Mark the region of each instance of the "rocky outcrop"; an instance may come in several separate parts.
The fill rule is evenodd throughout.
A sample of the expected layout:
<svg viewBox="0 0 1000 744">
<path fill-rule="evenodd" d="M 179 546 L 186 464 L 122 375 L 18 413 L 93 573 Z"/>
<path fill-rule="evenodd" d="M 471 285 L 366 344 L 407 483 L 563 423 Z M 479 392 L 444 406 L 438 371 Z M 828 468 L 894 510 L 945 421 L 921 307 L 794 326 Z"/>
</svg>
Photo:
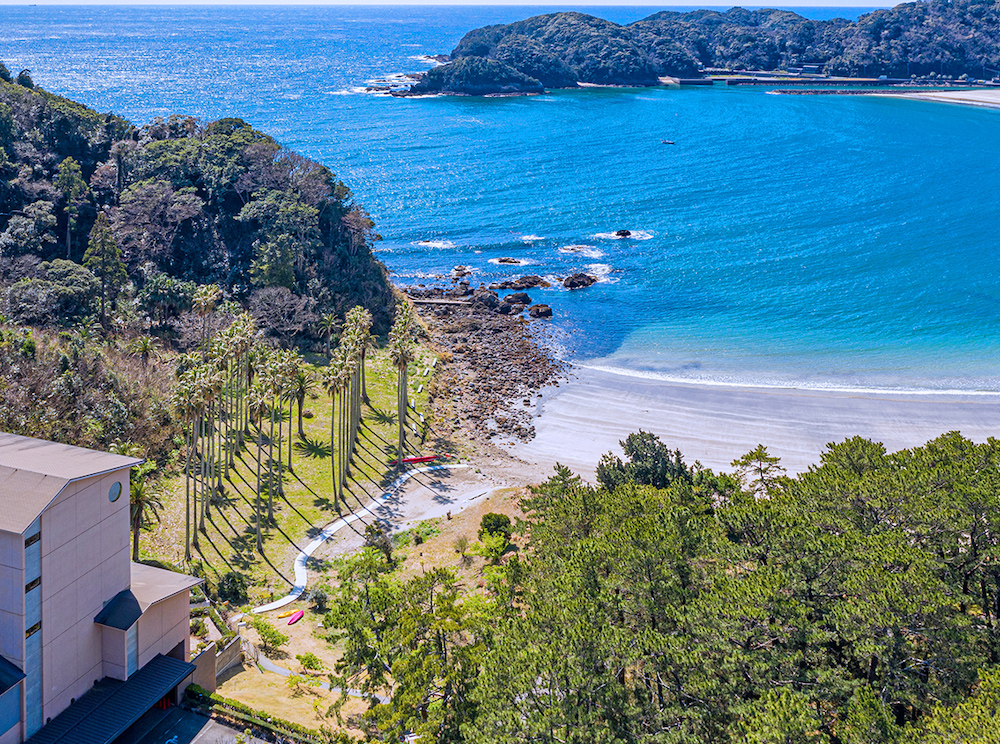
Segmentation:
<svg viewBox="0 0 1000 744">
<path fill-rule="evenodd" d="M 535 287 L 546 288 L 553 286 L 542 277 L 535 275 L 526 275 L 514 280 L 509 280 L 489 285 L 491 289 L 504 289 L 521 290 L 535 288 Z"/>
<path fill-rule="evenodd" d="M 476 442 L 517 439 L 526 440 L 533 438 L 532 412 L 527 405 L 542 387 L 556 382 L 564 375 L 565 365 L 535 341 L 528 322 L 522 317 L 501 314 L 504 308 L 523 308 L 523 305 L 502 302 L 495 311 L 474 300 L 470 305 L 442 304 L 419 304 L 415 306 L 444 355 L 430 390 L 436 417 L 435 429 L 439 432 L 460 427 Z M 422 290 L 410 290 L 411 296 L 426 299 L 442 297 L 439 287 Z M 488 291 L 481 288 L 473 292 L 472 298 L 484 297 Z"/>
<path fill-rule="evenodd" d="M 537 304 L 528 308 L 529 315 L 533 318 L 551 318 L 553 314 L 551 307 L 545 304 Z"/>
<path fill-rule="evenodd" d="M 564 288 L 572 290 L 575 289 L 588 287 L 597 282 L 597 278 L 584 273 L 577 273 L 568 277 L 563 280 L 563 284 Z"/>
<path fill-rule="evenodd" d="M 437 67 L 430 70 L 406 92 L 398 95 L 458 94 L 478 96 L 493 95 L 536 94 L 544 92 L 544 87 L 540 81 L 522 73 L 502 61 L 480 57 L 466 57 Z"/>
</svg>

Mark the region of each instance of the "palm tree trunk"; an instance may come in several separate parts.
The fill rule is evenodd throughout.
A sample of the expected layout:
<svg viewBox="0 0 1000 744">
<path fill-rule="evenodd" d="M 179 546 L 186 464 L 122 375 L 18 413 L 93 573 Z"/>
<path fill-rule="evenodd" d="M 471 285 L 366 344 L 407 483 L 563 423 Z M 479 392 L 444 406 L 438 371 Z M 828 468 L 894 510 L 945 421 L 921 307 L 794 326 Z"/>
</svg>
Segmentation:
<svg viewBox="0 0 1000 744">
<path fill-rule="evenodd" d="M 268 496 L 268 519 L 269 523 L 273 521 L 273 503 L 274 481 L 274 460 L 273 456 L 274 446 L 275 403 L 272 397 L 270 412 L 270 421 L 269 442 L 268 459 L 269 457 L 268 478 L 269 493 Z"/>
<path fill-rule="evenodd" d="M 133 539 L 132 554 L 132 562 L 139 562 L 139 531 L 141 527 L 142 506 L 140 505 L 133 508 L 135 512 L 132 518 Z"/>
<path fill-rule="evenodd" d="M 334 494 L 334 501 L 335 509 L 339 514 L 340 508 L 340 502 L 339 481 L 337 475 L 337 462 L 339 458 L 339 454 L 338 450 L 339 444 L 337 440 L 335 427 L 336 423 L 336 408 L 335 403 L 337 395 L 337 391 L 332 391 L 331 397 L 330 433 L 331 439 L 331 483 Z"/>
<path fill-rule="evenodd" d="M 186 456 L 185 473 L 185 548 L 184 561 L 191 561 L 191 452 L 193 444 L 193 421 L 188 420 L 189 427 L 185 432 L 185 437 L 187 448 Z"/>
<path fill-rule="evenodd" d="M 401 365 L 399 371 L 399 396 L 398 421 L 399 425 L 398 450 L 398 465 L 401 470 L 403 468 L 403 464 L 405 441 L 405 433 L 407 409 L 407 367 Z"/>
<path fill-rule="evenodd" d="M 198 469 L 194 477 L 192 496 L 193 513 L 192 516 L 192 540 L 193 546 L 196 550 L 199 548 L 198 531 L 198 519 L 200 492 L 200 473 L 202 466 L 201 454 L 200 451 L 199 430 L 201 423 L 201 417 L 194 420 L 192 428 L 192 447 L 198 460 L 197 465 Z"/>
<path fill-rule="evenodd" d="M 261 525 L 262 519 L 261 492 L 262 483 L 261 474 L 261 464 L 263 441 L 262 423 L 258 420 L 257 426 L 258 430 L 257 444 L 256 471 L 257 488 L 256 491 L 256 530 L 257 550 L 259 554 L 263 554 Z"/>
</svg>

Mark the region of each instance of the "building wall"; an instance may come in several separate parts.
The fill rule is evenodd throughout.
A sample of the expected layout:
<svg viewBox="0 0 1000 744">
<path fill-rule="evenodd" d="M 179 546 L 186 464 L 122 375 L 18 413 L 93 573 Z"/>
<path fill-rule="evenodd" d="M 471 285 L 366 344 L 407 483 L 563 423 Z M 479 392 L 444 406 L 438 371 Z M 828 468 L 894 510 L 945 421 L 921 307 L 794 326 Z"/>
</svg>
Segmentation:
<svg viewBox="0 0 1000 744">
<path fill-rule="evenodd" d="M 172 597 L 152 605 L 143 613 L 138 622 L 138 667 L 142 667 L 158 654 L 169 655 L 179 643 L 183 643 L 183 660 L 188 661 L 190 657 L 190 591 L 184 591 Z"/>
<path fill-rule="evenodd" d="M 124 681 L 127 677 L 126 670 L 126 631 L 102 626 L 103 672 L 101 676 L 105 676 Z"/>
<path fill-rule="evenodd" d="M 19 534 L 0 531 L 0 654 L 23 670 L 24 663 L 24 595 L 25 591 L 24 570 L 24 537 Z"/>
<path fill-rule="evenodd" d="M 128 469 L 124 469 L 112 474 L 91 478 L 72 484 L 41 514 L 42 659 L 43 720 L 54 717 L 104 676 L 102 630 L 93 620 L 110 598 L 130 586 Z M 109 489 L 117 481 L 123 489 L 114 503 L 109 500 Z"/>
</svg>

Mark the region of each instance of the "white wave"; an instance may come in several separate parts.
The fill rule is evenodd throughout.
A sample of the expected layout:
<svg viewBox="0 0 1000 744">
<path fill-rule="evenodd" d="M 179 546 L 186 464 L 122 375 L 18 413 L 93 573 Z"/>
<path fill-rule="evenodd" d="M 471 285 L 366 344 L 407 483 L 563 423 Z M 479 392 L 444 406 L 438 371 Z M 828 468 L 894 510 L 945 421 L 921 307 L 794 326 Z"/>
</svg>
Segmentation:
<svg viewBox="0 0 1000 744">
<path fill-rule="evenodd" d="M 357 86 L 346 89 L 329 91 L 325 91 L 325 95 L 353 95 L 368 92 L 366 87 L 362 86 Z"/>
<path fill-rule="evenodd" d="M 569 245 L 558 248 L 560 253 L 580 255 L 589 258 L 601 258 L 606 254 L 595 246 L 582 245 Z"/>
<path fill-rule="evenodd" d="M 648 240 L 655 236 L 651 231 L 636 230 L 631 232 L 630 236 L 620 236 L 615 232 L 610 232 L 596 233 L 593 237 L 597 239 L 615 239 Z"/>
<path fill-rule="evenodd" d="M 491 258 L 488 262 L 495 265 L 502 266 L 520 266 L 537 264 L 537 261 L 531 259 L 519 258 L 511 260 L 507 260 L 503 261 L 499 258 Z"/>
<path fill-rule="evenodd" d="M 1000 399 L 1000 391 L 942 388 L 852 386 L 839 383 L 833 383 L 772 380 L 766 377 L 756 378 L 721 375 L 700 377 L 679 375 L 649 370 L 634 369 L 615 365 L 569 360 L 576 367 L 620 376 L 674 384 L 742 389 L 808 390 L 817 392 L 855 395 L 866 394 L 881 396 L 911 396 L 932 399 L 937 396 L 976 397 Z"/>
<path fill-rule="evenodd" d="M 617 283 L 619 279 L 611 275 L 616 271 L 609 264 L 595 263 L 586 265 L 589 274 L 596 277 L 598 283 Z"/>
<path fill-rule="evenodd" d="M 442 249 L 451 249 L 455 247 L 455 245 L 452 241 L 446 240 L 429 240 L 416 241 L 415 245 L 423 247 Z"/>
<path fill-rule="evenodd" d="M 400 278 L 415 279 L 443 279 L 447 278 L 446 275 L 422 271 L 413 271 L 411 272 L 393 272 L 393 276 Z"/>
<path fill-rule="evenodd" d="M 521 240 L 527 243 L 535 242 L 537 241 L 544 240 L 544 237 L 532 234 L 522 235 Z"/>
</svg>

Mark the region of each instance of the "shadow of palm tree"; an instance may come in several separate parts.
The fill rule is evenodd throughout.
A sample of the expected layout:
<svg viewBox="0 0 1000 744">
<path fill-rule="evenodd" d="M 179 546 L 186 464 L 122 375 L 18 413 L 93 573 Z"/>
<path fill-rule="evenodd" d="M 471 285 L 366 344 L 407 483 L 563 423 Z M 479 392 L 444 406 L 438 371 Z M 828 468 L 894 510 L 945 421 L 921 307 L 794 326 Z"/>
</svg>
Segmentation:
<svg viewBox="0 0 1000 744">
<path fill-rule="evenodd" d="M 296 442 L 295 449 L 300 455 L 317 459 L 329 459 L 331 456 L 331 449 L 330 445 L 318 440 L 311 440 L 307 437 L 302 441 Z"/>
<path fill-rule="evenodd" d="M 386 411 L 381 410 L 374 406 L 370 406 L 372 413 L 371 417 L 377 424 L 388 425 L 395 424 L 397 419 L 396 415 Z"/>
</svg>

